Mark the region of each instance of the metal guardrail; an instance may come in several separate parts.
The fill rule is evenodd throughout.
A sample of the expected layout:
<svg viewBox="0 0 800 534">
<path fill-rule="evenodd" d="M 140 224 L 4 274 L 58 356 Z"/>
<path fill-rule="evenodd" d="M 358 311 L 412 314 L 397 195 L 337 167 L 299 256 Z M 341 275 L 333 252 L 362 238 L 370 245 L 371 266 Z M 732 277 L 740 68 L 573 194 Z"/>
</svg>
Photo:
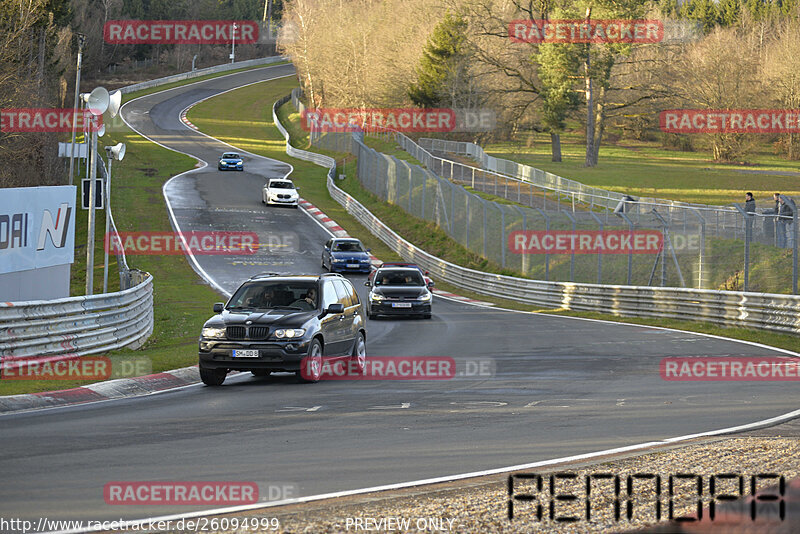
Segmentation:
<svg viewBox="0 0 800 534">
<path fill-rule="evenodd" d="M 129 289 L 114 293 L 64 298 L 55 300 L 0 303 L 0 327 L 4 340 L 0 342 L 0 367 L 10 364 L 23 366 L 27 360 L 52 361 L 103 352 L 124 347 L 135 349 L 141 346 L 151 334 L 153 329 L 153 277 L 148 273 L 131 269 L 130 274 L 135 285 Z"/>
<path fill-rule="evenodd" d="M 310 152 L 293 147 L 290 142 L 290 135 L 280 122 L 277 115 L 277 109 L 291 99 L 297 107 L 298 99 L 298 95 L 294 92 L 298 89 L 294 89 L 291 94 L 281 98 L 273 104 L 272 112 L 273 120 L 282 135 L 286 140 L 286 153 L 291 156 L 305 161 L 309 161 L 329 169 L 328 177 L 332 178 L 335 177 L 336 167 L 336 163 L 333 158 L 320 154 Z"/>
<path fill-rule="evenodd" d="M 201 77 L 210 74 L 254 66 L 263 65 L 267 65 L 287 60 L 287 56 L 271 56 L 273 57 L 261 58 L 209 67 L 189 72 L 182 73 L 135 84 L 120 88 L 121 94 L 126 94 L 170 83 Z"/>
<path fill-rule="evenodd" d="M 493 274 L 462 267 L 432 255 L 403 239 L 354 198 L 335 185 L 333 175 L 329 172 L 326 185 L 332 197 L 366 228 L 407 261 L 414 262 L 430 272 L 434 278 L 479 294 L 549 308 L 607 313 L 622 316 L 694 320 L 721 325 L 793 333 L 800 333 L 800 296 L 700 289 L 558 282 L 551 282 Z M 288 133 L 278 120 L 275 109 L 292 98 L 288 95 L 273 105 L 273 120 L 287 140 L 287 154 L 290 148 L 304 160 L 314 161 L 318 155 L 292 148 L 288 141 Z"/>
</svg>

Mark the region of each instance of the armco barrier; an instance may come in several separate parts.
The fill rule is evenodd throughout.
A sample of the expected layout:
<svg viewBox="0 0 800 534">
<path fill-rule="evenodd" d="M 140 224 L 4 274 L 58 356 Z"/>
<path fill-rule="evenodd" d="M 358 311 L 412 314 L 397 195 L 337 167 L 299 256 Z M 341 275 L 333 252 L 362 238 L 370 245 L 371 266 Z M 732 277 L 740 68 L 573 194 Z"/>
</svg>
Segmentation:
<svg viewBox="0 0 800 534">
<path fill-rule="evenodd" d="M 296 94 L 297 88 L 291 94 L 283 97 L 274 103 L 272 111 L 273 116 L 273 120 L 282 135 L 286 140 L 286 153 L 291 156 L 305 161 L 309 161 L 329 169 L 328 177 L 331 178 L 335 177 L 336 167 L 336 163 L 334 159 L 328 156 L 297 149 L 290 144 L 290 135 L 277 118 L 277 109 L 282 105 L 290 100 L 298 102 Z"/>
<path fill-rule="evenodd" d="M 165 77 L 136 84 L 120 88 L 120 93 L 125 94 L 130 93 L 170 83 L 196 78 L 215 73 L 262 65 L 267 65 L 289 59 L 284 56 L 273 56 L 271 57 L 254 59 L 233 63 L 229 63 Z"/>
<path fill-rule="evenodd" d="M 481 272 L 450 263 L 426 252 L 405 240 L 387 226 L 355 199 L 335 185 L 332 175 L 329 171 L 327 185 L 330 195 L 364 226 L 407 261 L 414 262 L 430 272 L 432 277 L 479 294 L 516 301 L 538 307 L 607 313 L 622 316 L 664 318 L 701 321 L 721 325 L 794 333 L 800 333 L 800 296 L 680 288 L 591 284 L 562 282 L 548 282 Z M 288 95 L 273 105 L 273 120 L 287 140 L 287 153 L 305 160 L 317 162 L 321 155 L 296 149 L 288 143 L 288 134 L 278 120 L 276 108 L 290 100 Z"/>
<path fill-rule="evenodd" d="M 5 365 L 4 361 L 30 358 L 55 360 L 97 353 L 124 347 L 135 349 L 141 346 L 151 334 L 153 329 L 153 279 L 149 273 L 133 270 L 129 272 L 135 285 L 129 289 L 113 293 L 65 298 L 56 300 L 0 303 L 0 366 Z"/>
</svg>

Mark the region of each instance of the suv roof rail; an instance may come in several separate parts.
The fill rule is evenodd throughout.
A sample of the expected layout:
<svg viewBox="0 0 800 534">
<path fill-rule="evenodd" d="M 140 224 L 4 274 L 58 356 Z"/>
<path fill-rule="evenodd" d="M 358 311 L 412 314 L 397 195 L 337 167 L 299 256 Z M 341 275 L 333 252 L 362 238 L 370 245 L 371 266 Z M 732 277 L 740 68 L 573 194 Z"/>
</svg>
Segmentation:
<svg viewBox="0 0 800 534">
<path fill-rule="evenodd" d="M 327 272 L 329 273 L 324 273 L 320 274 L 320 278 L 325 277 L 337 277 L 344 278 L 342 277 L 344 276 L 339 273 L 335 273 Z"/>
<path fill-rule="evenodd" d="M 266 272 L 262 273 L 259 273 L 251 276 L 250 279 L 251 279 L 262 277 L 281 276 L 283 276 L 283 274 L 275 272 Z"/>
</svg>

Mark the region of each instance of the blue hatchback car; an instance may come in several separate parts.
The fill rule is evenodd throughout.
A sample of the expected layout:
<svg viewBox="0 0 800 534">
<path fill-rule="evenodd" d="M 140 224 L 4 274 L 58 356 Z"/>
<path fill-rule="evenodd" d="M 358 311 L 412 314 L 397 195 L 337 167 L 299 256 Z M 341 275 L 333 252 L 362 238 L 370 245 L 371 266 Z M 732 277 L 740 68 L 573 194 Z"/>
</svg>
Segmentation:
<svg viewBox="0 0 800 534">
<path fill-rule="evenodd" d="M 366 249 L 358 239 L 352 238 L 332 238 L 325 245 L 322 254 L 322 267 L 333 272 L 356 272 L 369 273 L 371 269 L 371 261 L 369 253 L 370 249 Z"/>
<path fill-rule="evenodd" d="M 222 154 L 219 159 L 218 166 L 218 170 L 234 170 L 243 171 L 243 161 L 239 154 L 231 152 L 227 152 Z"/>
</svg>

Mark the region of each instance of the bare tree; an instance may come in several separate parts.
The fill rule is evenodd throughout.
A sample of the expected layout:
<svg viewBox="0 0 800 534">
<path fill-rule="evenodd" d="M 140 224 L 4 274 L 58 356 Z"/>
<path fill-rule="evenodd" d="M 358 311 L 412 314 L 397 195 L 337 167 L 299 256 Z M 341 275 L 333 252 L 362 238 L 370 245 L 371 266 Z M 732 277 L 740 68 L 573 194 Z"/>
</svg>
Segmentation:
<svg viewBox="0 0 800 534">
<path fill-rule="evenodd" d="M 797 21 L 792 20 L 786 22 L 777 33 L 776 37 L 767 44 L 763 69 L 765 86 L 770 89 L 778 106 L 787 109 L 795 110 L 800 108 L 800 34 L 799 36 L 800 26 Z M 798 140 L 796 133 L 790 131 L 785 136 L 785 147 L 788 158 L 792 160 L 800 158 L 800 153 L 797 149 Z"/>
</svg>

